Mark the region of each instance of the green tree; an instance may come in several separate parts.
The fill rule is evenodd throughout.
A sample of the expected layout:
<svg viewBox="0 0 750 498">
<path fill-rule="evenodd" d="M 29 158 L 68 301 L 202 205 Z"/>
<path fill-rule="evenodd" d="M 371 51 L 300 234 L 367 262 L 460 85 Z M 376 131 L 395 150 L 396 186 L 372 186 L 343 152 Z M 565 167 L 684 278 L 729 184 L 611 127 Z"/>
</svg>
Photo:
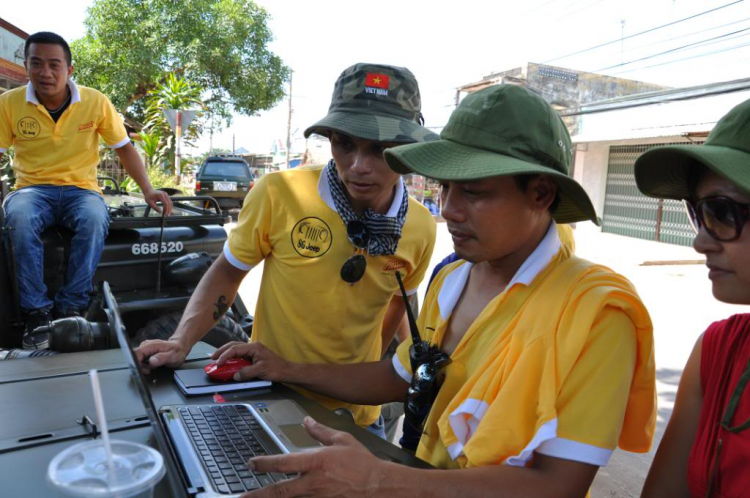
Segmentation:
<svg viewBox="0 0 750 498">
<path fill-rule="evenodd" d="M 170 72 L 165 82 L 157 85 L 154 89 L 150 90 L 146 98 L 145 123 L 145 129 L 148 136 L 148 145 L 154 152 L 161 151 L 161 158 L 165 158 L 174 166 L 175 147 L 174 134 L 163 112 L 166 109 L 200 109 L 205 106 L 201 99 L 202 90 L 198 85 Z M 202 128 L 199 111 L 198 119 L 194 120 L 188 128 L 183 130 L 183 144 L 188 146 L 200 135 Z M 159 144 L 153 144 L 156 140 Z"/>
<path fill-rule="evenodd" d="M 283 84 L 289 72 L 279 57 L 268 50 L 267 45 L 272 39 L 266 11 L 250 0 L 96 0 L 89 9 L 86 21 L 86 36 L 72 43 L 77 82 L 100 89 L 111 98 L 116 107 L 137 120 L 143 121 L 145 110 L 142 99 L 172 72 L 206 89 L 208 110 L 228 122 L 232 112 L 249 115 L 270 108 L 284 96 Z"/>
<path fill-rule="evenodd" d="M 149 168 L 155 165 L 160 165 L 163 161 L 166 153 L 163 136 L 159 132 L 154 130 L 149 132 L 141 131 L 138 133 L 140 140 L 137 144 L 144 154 L 145 158 L 145 166 Z"/>
<path fill-rule="evenodd" d="M 15 173 L 12 167 L 13 162 L 14 158 L 14 147 L 9 147 L 0 159 L 0 181 L 4 181 L 10 189 L 15 185 Z"/>
</svg>

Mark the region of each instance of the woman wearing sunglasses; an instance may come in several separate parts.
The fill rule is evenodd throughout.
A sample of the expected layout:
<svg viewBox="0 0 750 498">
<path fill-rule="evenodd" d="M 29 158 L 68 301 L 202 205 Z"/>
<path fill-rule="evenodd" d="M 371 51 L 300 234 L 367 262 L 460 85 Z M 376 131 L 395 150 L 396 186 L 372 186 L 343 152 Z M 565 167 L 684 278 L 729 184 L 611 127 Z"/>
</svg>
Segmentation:
<svg viewBox="0 0 750 498">
<path fill-rule="evenodd" d="M 746 389 L 750 376 L 750 314 L 739 314 L 712 324 L 698 340 L 684 370 L 672 415 L 650 470 L 643 492 L 644 497 L 694 496 L 737 497 L 750 494 L 750 409 L 750 390 Z M 714 296 L 722 302 L 750 305 L 750 151 L 750 99 L 736 107 L 719 121 L 703 146 L 661 146 L 644 153 L 635 164 L 635 174 L 639 190 L 652 197 L 684 200 L 692 224 L 697 234 L 694 244 L 696 251 L 705 255 Z"/>
</svg>

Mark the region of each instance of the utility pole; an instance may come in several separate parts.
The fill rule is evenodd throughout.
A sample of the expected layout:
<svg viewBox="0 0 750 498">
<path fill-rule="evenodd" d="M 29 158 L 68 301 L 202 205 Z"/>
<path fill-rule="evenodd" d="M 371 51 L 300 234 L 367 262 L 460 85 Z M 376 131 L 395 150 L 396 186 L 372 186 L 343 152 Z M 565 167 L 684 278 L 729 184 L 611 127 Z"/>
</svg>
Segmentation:
<svg viewBox="0 0 750 498">
<path fill-rule="evenodd" d="M 289 95 L 288 123 L 287 127 L 286 146 L 286 169 L 288 170 L 290 167 L 291 141 L 291 129 L 292 107 L 292 81 L 293 71 L 290 70 Z"/>
<path fill-rule="evenodd" d="M 181 154 L 182 132 L 182 113 L 179 109 L 176 112 L 176 119 L 175 134 L 176 138 L 175 149 L 175 174 L 178 178 L 181 174 Z"/>
<path fill-rule="evenodd" d="M 209 143 L 209 154 L 210 156 L 213 149 L 212 145 L 213 141 L 214 123 L 214 117 L 212 113 L 211 118 L 210 136 Z"/>
<path fill-rule="evenodd" d="M 624 37 L 625 19 L 622 19 L 621 22 L 621 64 L 623 64 L 624 44 Z"/>
<path fill-rule="evenodd" d="M 235 152 L 235 134 L 233 134 L 232 143 L 232 153 L 234 156 Z"/>
</svg>

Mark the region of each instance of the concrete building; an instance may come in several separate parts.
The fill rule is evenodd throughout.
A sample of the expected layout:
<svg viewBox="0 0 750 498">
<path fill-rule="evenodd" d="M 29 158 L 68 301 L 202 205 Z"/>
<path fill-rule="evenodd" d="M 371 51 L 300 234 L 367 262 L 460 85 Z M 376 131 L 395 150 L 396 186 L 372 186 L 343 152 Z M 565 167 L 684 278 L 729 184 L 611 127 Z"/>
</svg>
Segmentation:
<svg viewBox="0 0 750 498">
<path fill-rule="evenodd" d="M 602 222 L 601 231 L 645 239 L 680 245 L 691 245 L 694 237 L 681 201 L 646 198 L 637 188 L 633 172 L 634 161 L 644 152 L 659 145 L 684 144 L 698 145 L 704 142 L 718 120 L 736 105 L 750 98 L 750 78 L 730 82 L 657 92 L 587 104 L 566 113 L 578 118 L 579 130 L 572 138 L 575 145 L 573 176 L 582 184 L 589 195 Z"/>
<path fill-rule="evenodd" d="M 15 26 L 0 18 L 0 93 L 25 84 L 28 82 L 23 64 L 24 58 L 23 50 L 25 41 L 30 35 Z"/>
<path fill-rule="evenodd" d="M 625 96 L 667 89 L 668 87 L 643 82 L 530 62 L 521 67 L 491 74 L 478 81 L 458 87 L 456 93 L 456 106 L 465 95 L 493 85 L 506 83 L 523 85 L 539 94 L 554 108 L 561 112 L 594 102 Z M 566 124 L 572 136 L 578 132 L 579 119 L 575 116 L 565 117 Z"/>
</svg>

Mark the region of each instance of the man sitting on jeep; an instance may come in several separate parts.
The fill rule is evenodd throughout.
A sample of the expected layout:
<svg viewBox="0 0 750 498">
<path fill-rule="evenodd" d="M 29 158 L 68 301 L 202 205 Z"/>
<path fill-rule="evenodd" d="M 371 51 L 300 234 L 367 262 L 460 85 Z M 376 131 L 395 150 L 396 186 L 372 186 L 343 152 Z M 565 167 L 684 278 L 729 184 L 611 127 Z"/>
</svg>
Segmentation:
<svg viewBox="0 0 750 498">
<path fill-rule="evenodd" d="M 170 214 L 172 205 L 168 195 L 152 188 L 142 162 L 128 137 L 121 119 L 107 97 L 93 89 L 77 86 L 71 79 L 73 72 L 71 51 L 66 41 L 54 33 L 40 32 L 30 36 L 25 43 L 25 65 L 30 82 L 26 86 L 9 91 L 0 96 L 0 157 L 12 145 L 15 151 L 13 167 L 16 178 L 15 190 L 4 200 L 6 243 L 12 245 L 21 307 L 25 324 L 24 349 L 47 349 L 50 336 L 44 327 L 53 318 L 78 315 L 88 305 L 93 276 L 100 259 L 109 223 L 108 211 L 97 182 L 100 137 L 110 148 L 115 149 L 125 169 L 141 188 L 146 202 L 158 211 L 160 202 L 166 214 Z M 44 284 L 42 232 L 53 226 L 61 226 L 72 231 L 69 262 L 64 284 L 51 301 Z"/>
<path fill-rule="evenodd" d="M 325 166 L 299 168 L 263 175 L 250 192 L 223 252 L 202 279 L 170 341 L 144 341 L 136 352 L 146 369 L 180 365 L 194 344 L 201 339 L 231 304 L 246 273 L 263 261 L 264 266 L 252 337 L 288 360 L 309 363 L 355 363 L 379 360 L 405 316 L 405 306 L 398 290 L 395 270 L 405 274 L 406 292 L 413 294 L 427 271 L 435 242 L 436 224 L 426 208 L 408 196 L 403 180 L 387 166 L 382 152 L 390 146 L 438 139 L 436 135 L 420 125 L 420 98 L 416 78 L 405 68 L 371 64 L 357 64 L 343 71 L 336 83 L 328 115 L 305 131 L 305 136 L 315 133 L 330 138 L 333 159 Z M 353 404 L 304 392 L 330 409 L 350 409 L 356 423 L 384 437 L 380 407 Z"/>
</svg>

